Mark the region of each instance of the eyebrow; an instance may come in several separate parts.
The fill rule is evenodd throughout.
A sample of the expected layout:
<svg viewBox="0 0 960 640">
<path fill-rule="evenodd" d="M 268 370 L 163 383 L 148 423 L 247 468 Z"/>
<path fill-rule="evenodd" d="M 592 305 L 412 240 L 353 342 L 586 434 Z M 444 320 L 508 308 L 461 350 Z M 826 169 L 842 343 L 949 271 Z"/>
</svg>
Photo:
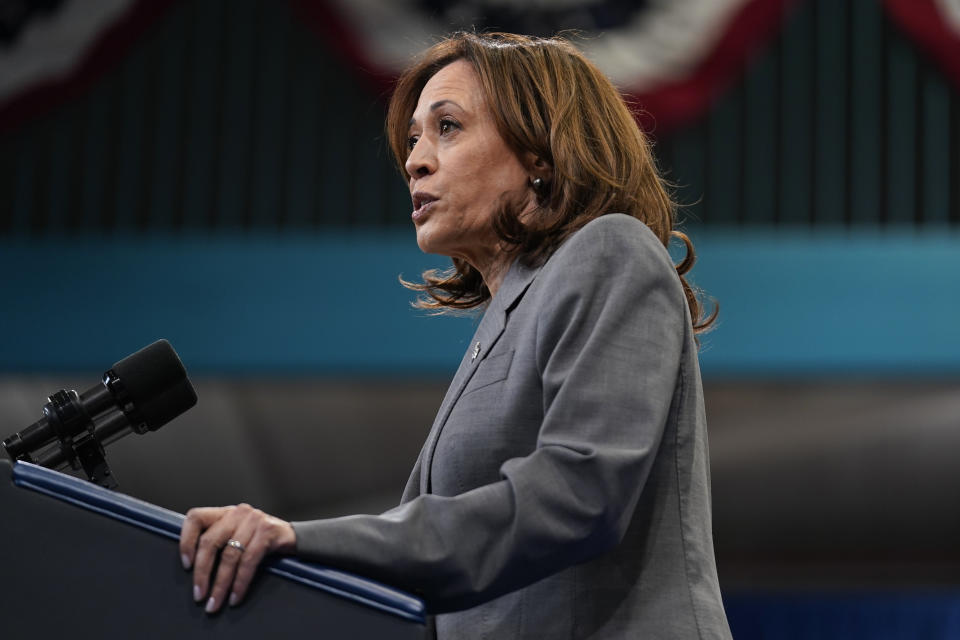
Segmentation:
<svg viewBox="0 0 960 640">
<path fill-rule="evenodd" d="M 454 101 L 449 99 L 443 99 L 430 104 L 430 110 L 431 112 L 435 111 L 442 106 L 446 104 L 451 104 L 461 109 L 463 108 Z M 407 126 L 413 126 L 415 123 L 415 118 L 412 116 Z"/>
</svg>

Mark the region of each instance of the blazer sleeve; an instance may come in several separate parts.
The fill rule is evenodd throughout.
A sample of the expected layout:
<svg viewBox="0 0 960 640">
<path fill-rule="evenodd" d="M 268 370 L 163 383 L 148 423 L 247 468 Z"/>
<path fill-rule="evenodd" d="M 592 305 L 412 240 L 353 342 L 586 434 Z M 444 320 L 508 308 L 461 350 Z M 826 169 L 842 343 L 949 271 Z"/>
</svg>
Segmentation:
<svg viewBox="0 0 960 640">
<path fill-rule="evenodd" d="M 680 283 L 666 250 L 646 227 L 622 215 L 623 220 L 586 226 L 558 250 L 538 276 L 535 327 L 536 366 L 542 381 L 544 416 L 535 450 L 525 457 L 506 460 L 500 467 L 500 480 L 455 496 L 422 495 L 380 516 L 363 515 L 294 523 L 300 556 L 367 575 L 421 594 L 433 614 L 469 608 L 611 549 L 623 537 L 650 470 L 671 408 L 689 315 Z"/>
</svg>

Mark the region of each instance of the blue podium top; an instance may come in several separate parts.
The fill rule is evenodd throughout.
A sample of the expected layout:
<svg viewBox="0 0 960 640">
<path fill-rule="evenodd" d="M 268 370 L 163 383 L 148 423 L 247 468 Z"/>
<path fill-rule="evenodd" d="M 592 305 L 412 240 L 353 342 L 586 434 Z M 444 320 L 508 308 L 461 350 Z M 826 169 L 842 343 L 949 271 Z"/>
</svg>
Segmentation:
<svg viewBox="0 0 960 640">
<path fill-rule="evenodd" d="M 58 472 L 29 463 L 17 462 L 13 467 L 13 483 L 19 487 L 32 490 L 173 539 L 179 539 L 183 515 Z M 421 600 L 406 593 L 349 573 L 290 558 L 272 558 L 264 562 L 265 571 L 300 583 L 421 624 L 425 622 L 425 605 Z"/>
</svg>

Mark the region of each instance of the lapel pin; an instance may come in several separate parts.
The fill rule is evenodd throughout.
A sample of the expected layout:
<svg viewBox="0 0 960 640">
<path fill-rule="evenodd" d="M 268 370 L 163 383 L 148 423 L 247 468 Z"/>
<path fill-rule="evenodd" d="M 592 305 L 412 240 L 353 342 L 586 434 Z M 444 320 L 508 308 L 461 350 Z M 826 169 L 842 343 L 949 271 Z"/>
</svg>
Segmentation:
<svg viewBox="0 0 960 640">
<path fill-rule="evenodd" d="M 480 342 L 477 342 L 474 346 L 474 347 L 471 358 L 471 362 L 472 362 L 476 359 L 480 352 L 481 348 L 481 346 Z"/>
</svg>

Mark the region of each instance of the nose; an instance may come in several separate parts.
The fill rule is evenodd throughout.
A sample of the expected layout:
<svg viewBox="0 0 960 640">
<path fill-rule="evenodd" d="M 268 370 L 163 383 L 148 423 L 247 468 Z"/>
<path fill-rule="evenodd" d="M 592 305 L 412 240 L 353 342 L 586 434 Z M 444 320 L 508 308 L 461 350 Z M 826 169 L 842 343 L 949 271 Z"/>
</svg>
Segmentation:
<svg viewBox="0 0 960 640">
<path fill-rule="evenodd" d="M 411 150 L 405 162 L 405 169 L 411 179 L 415 179 L 429 175 L 435 172 L 437 164 L 435 150 L 427 136 L 421 136 Z"/>
</svg>

